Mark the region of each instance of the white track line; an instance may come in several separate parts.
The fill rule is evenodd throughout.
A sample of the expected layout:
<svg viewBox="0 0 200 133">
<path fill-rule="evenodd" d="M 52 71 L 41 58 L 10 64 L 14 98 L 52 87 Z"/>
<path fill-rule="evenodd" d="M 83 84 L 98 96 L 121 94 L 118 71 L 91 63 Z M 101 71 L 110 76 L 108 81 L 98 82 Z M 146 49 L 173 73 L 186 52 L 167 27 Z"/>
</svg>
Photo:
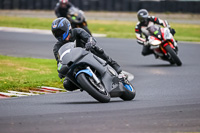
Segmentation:
<svg viewBox="0 0 200 133">
<path fill-rule="evenodd" d="M 41 89 L 45 90 L 54 91 L 61 91 L 65 89 L 62 89 L 53 87 L 41 86 Z"/>
<path fill-rule="evenodd" d="M 9 97 L 16 96 L 17 97 L 24 96 L 26 95 L 22 95 L 9 93 L 0 92 L 1 97 L 2 96 Z"/>
<path fill-rule="evenodd" d="M 29 93 L 23 92 L 11 91 L 7 91 L 10 93 L 16 95 L 14 94 L 21 95 L 30 96 L 35 95 L 39 95 L 37 94 Z"/>
</svg>

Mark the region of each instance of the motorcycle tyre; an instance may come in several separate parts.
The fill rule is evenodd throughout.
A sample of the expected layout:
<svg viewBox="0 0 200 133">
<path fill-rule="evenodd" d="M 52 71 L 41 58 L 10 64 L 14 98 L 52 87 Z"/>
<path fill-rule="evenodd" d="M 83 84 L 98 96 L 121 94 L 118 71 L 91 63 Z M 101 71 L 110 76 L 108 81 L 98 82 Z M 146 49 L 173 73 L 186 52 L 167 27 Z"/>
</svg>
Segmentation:
<svg viewBox="0 0 200 133">
<path fill-rule="evenodd" d="M 166 50 L 170 55 L 172 59 L 177 65 L 177 66 L 181 66 L 182 64 L 181 60 L 179 58 L 175 52 L 171 47 L 172 46 L 168 45 L 165 47 Z"/>
<path fill-rule="evenodd" d="M 97 90 L 94 86 L 94 85 L 91 84 L 88 78 L 89 78 L 89 76 L 83 73 L 82 73 L 78 75 L 77 78 L 78 83 L 80 84 L 83 90 L 84 90 L 95 99 L 100 102 L 103 103 L 108 103 L 110 100 L 110 96 L 108 92 L 107 93 L 108 95 L 103 94 Z"/>
<path fill-rule="evenodd" d="M 129 83 L 126 85 L 130 85 L 133 90 L 133 91 L 128 90 L 124 85 L 123 88 L 124 86 L 124 91 L 122 95 L 123 96 L 120 96 L 121 99 L 125 101 L 129 101 L 135 98 L 136 92 L 136 91 L 132 84 L 128 81 L 125 81 Z M 126 84 L 125 82 L 124 84 Z"/>
</svg>

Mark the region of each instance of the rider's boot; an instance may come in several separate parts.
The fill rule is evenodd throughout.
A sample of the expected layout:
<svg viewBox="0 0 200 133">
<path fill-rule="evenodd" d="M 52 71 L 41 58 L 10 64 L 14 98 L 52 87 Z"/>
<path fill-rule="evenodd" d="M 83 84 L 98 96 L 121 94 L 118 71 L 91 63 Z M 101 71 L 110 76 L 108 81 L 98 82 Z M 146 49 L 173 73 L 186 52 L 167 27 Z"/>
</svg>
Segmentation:
<svg viewBox="0 0 200 133">
<path fill-rule="evenodd" d="M 122 70 L 120 66 L 116 61 L 112 60 L 112 58 L 109 58 L 107 55 L 107 60 L 106 60 L 109 65 L 118 73 L 118 79 L 119 77 L 120 81 L 125 82 L 126 79 L 127 81 L 128 75 L 123 73 L 122 74 Z"/>
<path fill-rule="evenodd" d="M 158 59 L 159 57 L 157 54 L 153 53 L 155 57 L 155 59 Z"/>
<path fill-rule="evenodd" d="M 123 73 L 121 68 L 120 65 L 115 61 L 111 59 L 113 58 L 109 58 L 107 55 L 108 59 L 106 60 L 109 65 L 114 69 L 115 69 L 115 70 L 118 74 L 118 79 L 119 77 L 120 81 L 125 82 L 126 79 L 127 81 L 128 75 L 124 73 Z"/>
<path fill-rule="evenodd" d="M 114 69 L 115 69 L 115 70 L 119 75 L 122 71 L 122 70 L 118 63 L 115 61 L 108 57 L 107 56 L 107 60 L 106 60 L 109 65 Z"/>
<path fill-rule="evenodd" d="M 121 68 L 119 64 L 111 58 L 106 55 L 104 54 L 106 53 L 102 54 L 101 58 L 103 56 L 104 56 L 104 60 L 106 60 L 107 64 L 109 64 L 118 74 L 118 78 L 121 80 L 119 81 L 125 82 L 126 79 L 127 81 L 128 75 L 123 73 Z"/>
<path fill-rule="evenodd" d="M 91 52 L 101 58 L 107 62 L 107 64 L 109 64 L 114 70 L 115 68 L 115 70 L 119 75 L 122 71 L 122 70 L 118 63 L 111 58 L 107 55 L 106 54 L 103 49 L 99 47 L 96 45 L 91 49 L 90 50 Z"/>
</svg>

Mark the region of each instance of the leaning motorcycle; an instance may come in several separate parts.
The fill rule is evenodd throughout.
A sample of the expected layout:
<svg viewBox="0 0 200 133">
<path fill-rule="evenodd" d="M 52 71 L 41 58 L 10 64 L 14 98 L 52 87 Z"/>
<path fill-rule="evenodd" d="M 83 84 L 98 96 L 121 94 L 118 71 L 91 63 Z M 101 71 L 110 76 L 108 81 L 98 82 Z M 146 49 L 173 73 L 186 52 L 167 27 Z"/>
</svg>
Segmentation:
<svg viewBox="0 0 200 133">
<path fill-rule="evenodd" d="M 59 57 L 58 72 L 63 75 L 80 89 L 85 91 L 95 99 L 100 102 L 105 103 L 109 102 L 112 97 L 119 97 L 125 101 L 133 100 L 136 94 L 136 91 L 132 84 L 127 80 L 129 79 L 119 79 L 118 76 L 117 72 L 110 66 L 105 61 L 91 53 L 91 52 L 79 47 L 74 47 L 74 45 L 70 44 L 66 44 L 61 47 L 59 51 Z"/>
<path fill-rule="evenodd" d="M 153 25 L 146 29 L 148 30 L 150 34 L 148 38 L 149 43 L 150 47 L 153 51 L 156 56 L 163 60 L 170 62 L 170 64 L 176 64 L 177 66 L 181 66 L 182 64 L 182 63 L 178 56 L 178 46 L 173 44 L 176 44 L 174 43 L 175 41 L 172 34 L 170 33 L 170 29 L 166 27 L 167 28 L 162 28 L 156 25 Z"/>
<path fill-rule="evenodd" d="M 91 35 L 91 33 L 89 29 L 88 28 L 87 21 L 86 23 L 86 18 L 83 11 L 78 9 L 79 8 L 73 7 L 71 7 L 68 12 L 67 17 L 67 18 L 70 22 L 72 26 L 72 28 L 82 28 L 86 31 Z"/>
</svg>

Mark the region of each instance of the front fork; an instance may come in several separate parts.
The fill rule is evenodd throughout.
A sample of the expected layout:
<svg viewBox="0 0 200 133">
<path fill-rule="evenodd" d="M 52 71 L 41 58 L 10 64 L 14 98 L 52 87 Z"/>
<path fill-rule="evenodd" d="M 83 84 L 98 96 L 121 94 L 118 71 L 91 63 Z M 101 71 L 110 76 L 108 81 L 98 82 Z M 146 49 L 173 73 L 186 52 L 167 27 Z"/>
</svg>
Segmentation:
<svg viewBox="0 0 200 133">
<path fill-rule="evenodd" d="M 165 55 L 167 55 L 167 51 L 165 49 L 166 46 L 169 45 L 170 45 L 171 48 L 176 50 L 176 48 L 174 46 L 170 41 L 167 41 L 167 42 L 162 45 L 161 44 L 161 49 Z M 178 51 L 176 51 L 176 52 L 177 52 Z"/>
<path fill-rule="evenodd" d="M 96 75 L 96 73 L 95 75 L 89 66 L 87 67 L 86 67 L 92 74 L 92 76 L 96 83 L 99 84 L 100 82 L 100 81 Z"/>
</svg>

